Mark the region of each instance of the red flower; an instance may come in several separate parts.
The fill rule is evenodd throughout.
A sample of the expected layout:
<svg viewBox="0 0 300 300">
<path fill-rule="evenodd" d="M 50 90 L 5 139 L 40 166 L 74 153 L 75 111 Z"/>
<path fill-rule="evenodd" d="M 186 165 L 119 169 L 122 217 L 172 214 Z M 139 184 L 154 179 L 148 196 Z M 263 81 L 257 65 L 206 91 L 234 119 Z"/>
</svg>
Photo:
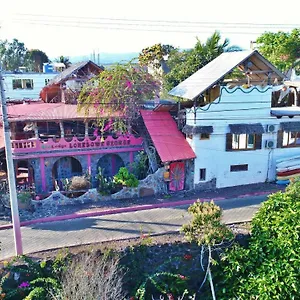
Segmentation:
<svg viewBox="0 0 300 300">
<path fill-rule="evenodd" d="M 131 89 L 133 84 L 132 83 L 130 80 L 127 80 L 126 83 L 126 88 Z"/>
<path fill-rule="evenodd" d="M 183 256 L 185 260 L 191 260 L 192 259 L 192 255 L 190 254 L 186 254 Z"/>
<path fill-rule="evenodd" d="M 175 300 L 174 296 L 172 295 L 174 294 L 169 293 L 168 295 L 167 293 L 168 299 L 169 300 Z"/>
<path fill-rule="evenodd" d="M 186 280 L 187 279 L 184 275 L 178 274 L 178 277 L 183 280 Z"/>
<path fill-rule="evenodd" d="M 135 297 L 133 296 L 128 299 L 130 300 L 135 300 Z"/>
</svg>

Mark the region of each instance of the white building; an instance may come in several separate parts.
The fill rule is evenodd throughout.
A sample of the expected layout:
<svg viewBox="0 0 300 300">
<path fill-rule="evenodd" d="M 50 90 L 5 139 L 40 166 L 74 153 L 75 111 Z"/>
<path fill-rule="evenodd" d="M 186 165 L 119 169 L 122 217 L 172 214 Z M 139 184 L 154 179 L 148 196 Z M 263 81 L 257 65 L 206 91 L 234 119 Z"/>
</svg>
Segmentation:
<svg viewBox="0 0 300 300">
<path fill-rule="evenodd" d="M 41 89 L 46 86 L 50 80 L 56 76 L 59 72 L 46 73 L 24 72 L 4 72 L 3 74 L 4 80 L 5 94 L 8 102 L 9 101 L 38 100 Z"/>
<path fill-rule="evenodd" d="M 240 52 L 224 53 L 171 90 L 169 94 L 194 101 L 194 107 L 186 110 L 186 125 L 183 130 L 186 134 L 187 139 L 197 156 L 194 162 L 194 186 L 199 189 L 212 188 L 218 188 L 269 181 L 274 181 L 276 177 L 276 159 L 300 155 L 300 146 L 297 142 L 298 132 L 300 137 L 300 107 L 272 107 L 274 100 L 279 94 L 282 87 L 281 83 L 285 76 L 273 66 L 256 51 L 242 51 Z M 241 78 L 237 81 L 230 79 L 226 79 L 236 67 L 241 71 L 241 75 L 245 74 L 245 80 Z"/>
</svg>

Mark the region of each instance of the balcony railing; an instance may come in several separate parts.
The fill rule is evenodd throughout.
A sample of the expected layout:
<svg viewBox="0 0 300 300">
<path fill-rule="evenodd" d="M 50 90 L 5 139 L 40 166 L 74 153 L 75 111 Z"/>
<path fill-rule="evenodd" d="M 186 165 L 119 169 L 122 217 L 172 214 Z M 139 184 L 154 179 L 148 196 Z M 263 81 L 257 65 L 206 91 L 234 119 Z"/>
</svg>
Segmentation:
<svg viewBox="0 0 300 300">
<path fill-rule="evenodd" d="M 128 147 L 141 146 L 144 140 L 140 137 L 135 137 L 132 135 L 127 135 L 125 136 L 120 136 L 116 138 L 109 136 L 105 138 L 97 136 L 98 137 L 87 137 L 81 138 L 77 137 L 69 138 L 50 138 L 47 140 L 37 139 L 19 140 L 15 140 L 11 141 L 12 145 L 12 152 L 16 154 L 17 153 L 27 154 L 37 152 L 61 151 L 74 150 L 95 150 L 111 148 L 121 148 Z"/>
</svg>

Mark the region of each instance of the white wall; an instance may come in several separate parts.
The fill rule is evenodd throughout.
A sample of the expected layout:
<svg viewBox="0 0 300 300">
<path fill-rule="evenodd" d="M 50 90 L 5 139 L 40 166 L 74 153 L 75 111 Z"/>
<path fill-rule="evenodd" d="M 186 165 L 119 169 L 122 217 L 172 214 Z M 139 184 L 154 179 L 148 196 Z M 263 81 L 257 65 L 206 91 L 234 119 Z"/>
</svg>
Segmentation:
<svg viewBox="0 0 300 300">
<path fill-rule="evenodd" d="M 287 148 L 269 149 L 265 148 L 265 144 L 266 140 L 273 140 L 276 148 L 277 144 L 277 134 L 280 122 L 300 121 L 300 117 L 291 119 L 286 117 L 279 119 L 270 115 L 272 87 L 244 89 L 237 87 L 232 89 L 223 88 L 220 97 L 215 100 L 212 104 L 197 109 L 196 120 L 194 120 L 194 112 L 187 110 L 187 124 L 193 126 L 213 126 L 213 132 L 210 136 L 210 140 L 200 140 L 199 135 L 194 135 L 192 139 L 187 139 L 198 157 L 195 160 L 195 165 L 194 180 L 195 184 L 216 179 L 217 188 L 225 187 L 269 181 L 275 180 L 275 160 L 279 158 L 296 155 L 300 154 L 300 148 Z M 247 124 L 256 123 L 261 123 L 266 130 L 266 125 L 275 125 L 275 129 L 274 133 L 264 133 L 262 137 L 262 149 L 258 150 L 240 151 L 226 151 L 226 133 L 229 133 L 229 124 L 240 124 L 243 123 Z M 248 171 L 230 172 L 230 165 L 248 164 Z M 199 181 L 200 172 L 200 168 L 206 168 L 206 181 Z"/>
<path fill-rule="evenodd" d="M 50 80 L 59 73 L 4 73 L 3 75 L 4 79 L 5 93 L 7 99 L 18 100 L 28 99 L 32 99 L 36 100 L 39 99 L 39 94 L 41 90 L 45 85 L 45 79 L 49 79 Z M 32 79 L 33 81 L 33 89 L 13 89 L 13 80 L 15 80 L 16 79 Z"/>
</svg>

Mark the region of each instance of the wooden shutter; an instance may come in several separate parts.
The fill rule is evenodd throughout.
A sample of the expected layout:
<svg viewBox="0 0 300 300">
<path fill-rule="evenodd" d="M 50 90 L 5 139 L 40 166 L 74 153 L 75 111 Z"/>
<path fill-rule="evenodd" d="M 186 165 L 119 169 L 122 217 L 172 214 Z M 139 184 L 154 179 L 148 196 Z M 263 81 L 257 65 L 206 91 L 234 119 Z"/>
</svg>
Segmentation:
<svg viewBox="0 0 300 300">
<path fill-rule="evenodd" d="M 262 134 L 255 134 L 255 149 L 261 149 L 262 147 Z"/>
<path fill-rule="evenodd" d="M 277 148 L 282 148 L 283 146 L 283 131 L 281 130 L 279 130 L 277 136 Z"/>
<path fill-rule="evenodd" d="M 231 151 L 232 149 L 232 135 L 231 133 L 227 133 L 226 136 L 226 151 Z"/>
</svg>

